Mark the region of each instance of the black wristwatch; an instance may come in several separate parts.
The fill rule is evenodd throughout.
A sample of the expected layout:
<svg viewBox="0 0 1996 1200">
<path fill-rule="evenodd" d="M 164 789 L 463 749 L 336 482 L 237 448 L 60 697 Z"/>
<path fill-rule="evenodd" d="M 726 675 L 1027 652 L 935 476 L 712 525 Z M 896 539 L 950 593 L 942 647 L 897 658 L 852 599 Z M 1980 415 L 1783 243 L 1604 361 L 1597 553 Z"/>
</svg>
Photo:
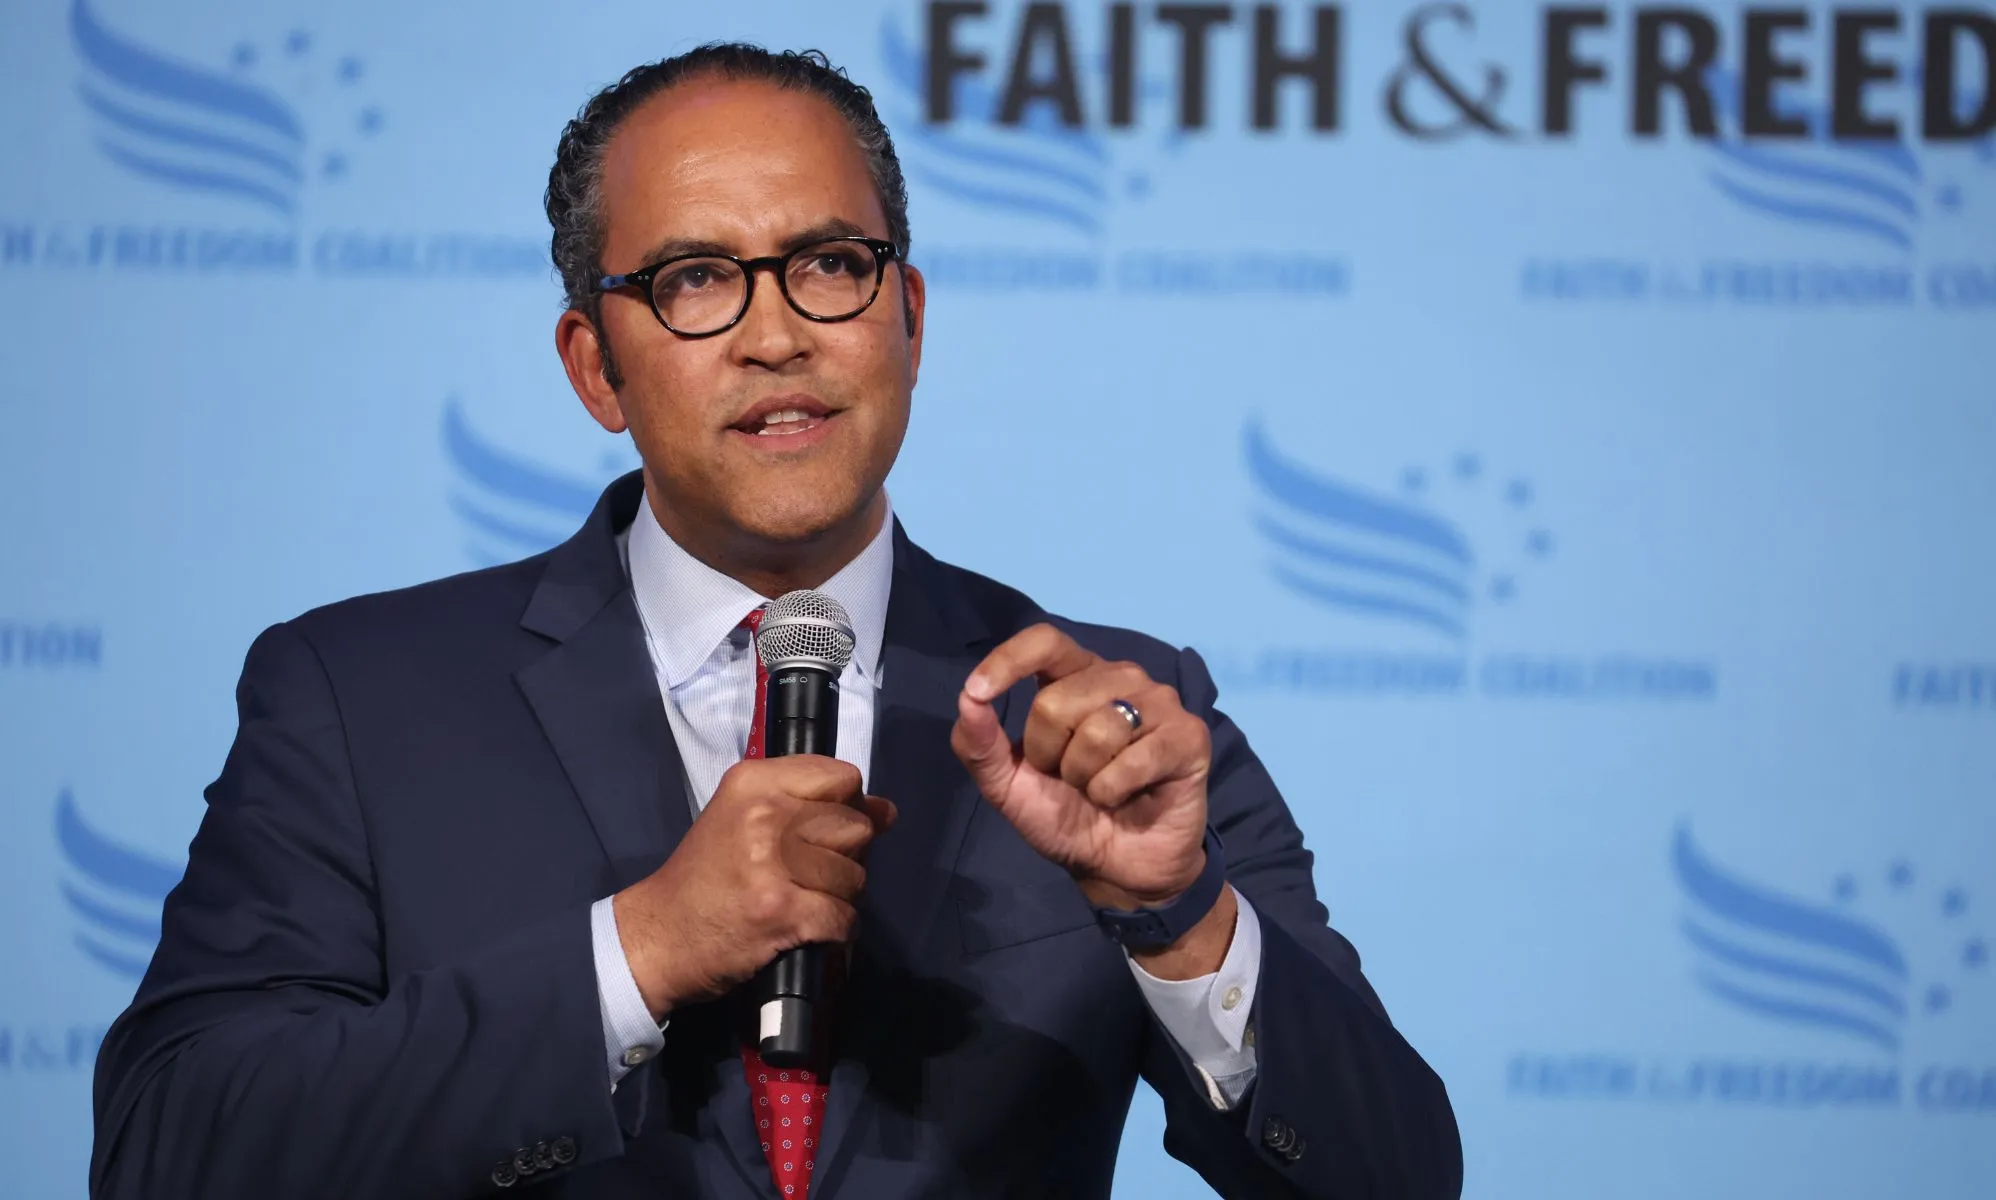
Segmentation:
<svg viewBox="0 0 1996 1200">
<path fill-rule="evenodd" d="M 1171 946 L 1193 928 L 1216 904 L 1225 885 L 1225 865 L 1222 842 L 1215 830 L 1208 826 L 1204 836 L 1205 863 L 1201 873 L 1188 889 L 1163 905 L 1132 910 L 1096 908 L 1097 922 L 1110 939 L 1132 952 L 1160 950 Z"/>
</svg>

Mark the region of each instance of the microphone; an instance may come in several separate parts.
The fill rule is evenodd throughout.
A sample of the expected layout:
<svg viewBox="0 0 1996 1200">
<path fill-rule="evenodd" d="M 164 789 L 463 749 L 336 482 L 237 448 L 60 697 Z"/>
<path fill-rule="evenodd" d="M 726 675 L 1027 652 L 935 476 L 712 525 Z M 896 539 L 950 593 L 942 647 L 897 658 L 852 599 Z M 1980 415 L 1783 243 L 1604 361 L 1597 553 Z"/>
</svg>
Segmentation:
<svg viewBox="0 0 1996 1200">
<path fill-rule="evenodd" d="M 820 592 L 801 588 L 771 601 L 757 630 L 754 645 L 768 676 L 765 710 L 764 748 L 766 758 L 795 754 L 835 755 L 838 723 L 838 680 L 854 651 L 855 641 L 849 616 L 838 602 Z M 755 977 L 759 1052 L 766 1063 L 779 1068 L 808 1067 L 814 1060 L 817 1007 L 825 992 L 828 957 L 842 948 L 825 944 L 812 944 L 784 951 Z"/>
</svg>

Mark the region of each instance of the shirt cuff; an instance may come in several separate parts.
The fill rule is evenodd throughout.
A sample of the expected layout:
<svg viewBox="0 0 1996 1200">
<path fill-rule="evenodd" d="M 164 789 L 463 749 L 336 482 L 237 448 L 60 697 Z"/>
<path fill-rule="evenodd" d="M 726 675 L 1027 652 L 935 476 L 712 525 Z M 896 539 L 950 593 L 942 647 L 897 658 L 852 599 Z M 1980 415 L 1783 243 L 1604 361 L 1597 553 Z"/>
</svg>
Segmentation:
<svg viewBox="0 0 1996 1200">
<path fill-rule="evenodd" d="M 1255 1078 L 1256 1060 L 1251 1019 L 1261 960 L 1261 934 L 1257 915 L 1247 900 L 1236 891 L 1237 919 L 1229 949 L 1217 973 L 1181 981 L 1157 979 L 1146 971 L 1132 958 L 1127 958 L 1137 983 L 1156 1018 L 1191 1061 L 1214 1108 L 1225 1110 L 1237 1104 Z"/>
<path fill-rule="evenodd" d="M 632 973 L 622 947 L 611 896 L 594 902 L 590 912 L 593 955 L 609 1080 L 612 1091 L 624 1075 L 656 1055 L 664 1047 L 663 1026 L 653 1021 Z"/>
</svg>

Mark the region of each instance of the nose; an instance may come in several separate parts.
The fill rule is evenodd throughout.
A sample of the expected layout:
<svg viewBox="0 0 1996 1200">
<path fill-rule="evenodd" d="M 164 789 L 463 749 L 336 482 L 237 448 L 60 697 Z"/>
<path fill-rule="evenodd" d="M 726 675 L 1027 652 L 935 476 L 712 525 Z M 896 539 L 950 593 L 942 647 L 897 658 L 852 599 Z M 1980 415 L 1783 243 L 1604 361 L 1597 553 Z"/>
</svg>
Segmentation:
<svg viewBox="0 0 1996 1200">
<path fill-rule="evenodd" d="M 761 279 L 762 271 L 756 270 L 749 306 L 735 330 L 733 350 L 740 365 L 779 370 L 808 355 L 811 345 L 810 323 L 792 308 L 783 294 L 778 273 L 782 267 L 771 263 L 768 280 Z"/>
</svg>

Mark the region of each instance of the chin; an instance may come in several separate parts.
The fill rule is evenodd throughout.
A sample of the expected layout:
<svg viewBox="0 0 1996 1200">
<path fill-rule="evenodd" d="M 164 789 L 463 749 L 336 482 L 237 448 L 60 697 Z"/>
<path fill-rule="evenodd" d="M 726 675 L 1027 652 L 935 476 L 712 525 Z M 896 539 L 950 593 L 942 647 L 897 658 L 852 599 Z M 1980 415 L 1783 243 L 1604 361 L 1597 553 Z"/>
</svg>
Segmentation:
<svg viewBox="0 0 1996 1200">
<path fill-rule="evenodd" d="M 763 541 L 786 545 L 808 544 L 845 523 L 864 507 L 864 501 L 848 497 L 815 497 L 796 496 L 785 498 L 791 502 L 756 504 L 750 511 L 739 513 L 738 526 Z"/>
</svg>

